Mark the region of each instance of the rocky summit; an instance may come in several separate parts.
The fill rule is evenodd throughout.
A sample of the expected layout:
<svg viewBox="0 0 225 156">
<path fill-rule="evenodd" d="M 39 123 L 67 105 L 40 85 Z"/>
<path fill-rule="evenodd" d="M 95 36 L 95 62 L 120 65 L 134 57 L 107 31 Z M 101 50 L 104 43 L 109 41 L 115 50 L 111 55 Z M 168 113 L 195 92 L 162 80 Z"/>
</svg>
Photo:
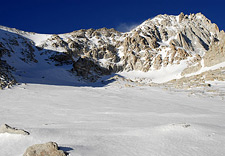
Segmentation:
<svg viewBox="0 0 225 156">
<path fill-rule="evenodd" d="M 195 81 L 205 81 L 205 79 L 225 81 L 225 34 L 223 30 L 220 31 L 217 25 L 213 23 L 201 13 L 186 15 L 182 13 L 178 16 L 168 15 L 159 15 L 153 18 L 147 20 L 129 32 L 122 33 L 115 30 L 105 28 L 94 30 L 95 29 L 79 30 L 64 34 L 40 34 L 22 31 L 12 28 L 0 26 L 0 74 L 1 88 L 9 87 L 17 82 L 22 83 L 49 83 L 54 81 L 54 84 L 63 81 L 64 78 L 71 82 L 79 80 L 84 80 L 94 82 L 104 75 L 108 75 L 121 72 L 140 71 L 146 73 L 153 71 L 175 70 L 177 76 L 167 80 L 170 82 L 177 82 L 191 76 L 196 78 Z M 216 70 L 217 75 L 211 75 L 207 71 L 214 74 L 213 70 Z"/>
</svg>

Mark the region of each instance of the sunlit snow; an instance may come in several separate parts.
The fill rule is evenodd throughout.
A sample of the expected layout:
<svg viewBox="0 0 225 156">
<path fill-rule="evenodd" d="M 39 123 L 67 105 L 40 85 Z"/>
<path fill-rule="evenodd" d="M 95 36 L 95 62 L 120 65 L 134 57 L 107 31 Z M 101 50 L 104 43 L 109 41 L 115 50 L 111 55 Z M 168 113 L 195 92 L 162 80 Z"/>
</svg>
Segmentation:
<svg viewBox="0 0 225 156">
<path fill-rule="evenodd" d="M 165 91 L 159 88 L 149 87 L 122 87 L 116 83 L 112 83 L 107 86 L 97 87 L 62 86 L 31 84 L 17 86 L 11 89 L 0 91 L 1 109 L 0 124 L 6 123 L 13 126 L 27 130 L 32 134 L 28 136 L 24 136 L 8 134 L 0 134 L 0 156 L 21 156 L 29 145 L 51 141 L 56 141 L 62 149 L 66 150 L 72 156 L 147 156 L 151 155 L 166 156 L 186 156 L 190 155 L 207 156 L 222 156 L 225 152 L 225 133 L 224 128 L 225 108 L 224 101 L 220 100 L 194 96 L 188 97 L 186 93 Z"/>
</svg>

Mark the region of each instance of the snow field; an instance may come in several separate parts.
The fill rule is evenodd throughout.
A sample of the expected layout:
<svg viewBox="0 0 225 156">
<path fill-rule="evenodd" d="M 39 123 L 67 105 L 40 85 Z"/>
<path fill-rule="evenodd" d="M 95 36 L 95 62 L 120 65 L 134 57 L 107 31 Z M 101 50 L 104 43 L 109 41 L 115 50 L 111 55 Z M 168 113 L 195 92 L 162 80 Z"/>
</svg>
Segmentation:
<svg viewBox="0 0 225 156">
<path fill-rule="evenodd" d="M 32 84 L 24 84 L 0 92 L 1 103 L 0 107 L 0 124 L 6 123 L 12 126 L 30 131 L 31 135 L 26 136 L 7 134 L 0 134 L 0 155 L 9 156 L 21 156 L 25 151 L 28 146 L 39 143 L 44 143 L 50 141 L 54 141 L 58 143 L 61 148 L 67 151 L 73 156 L 144 156 L 154 155 L 155 156 L 213 156 L 211 155 L 222 156 L 225 152 L 225 135 L 224 126 L 225 108 L 224 101 L 217 99 L 213 99 L 193 96 L 189 98 L 186 93 L 165 91 L 159 88 L 149 87 L 133 87 L 121 88 L 115 82 L 108 86 L 102 87 L 85 87 L 63 86 Z"/>
</svg>

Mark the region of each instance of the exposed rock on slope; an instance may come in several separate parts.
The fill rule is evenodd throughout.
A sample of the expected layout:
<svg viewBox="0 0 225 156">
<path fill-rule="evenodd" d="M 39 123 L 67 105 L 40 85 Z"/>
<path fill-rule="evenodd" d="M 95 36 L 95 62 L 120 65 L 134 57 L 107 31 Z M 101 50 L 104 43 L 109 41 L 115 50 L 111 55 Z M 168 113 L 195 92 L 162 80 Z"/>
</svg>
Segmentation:
<svg viewBox="0 0 225 156">
<path fill-rule="evenodd" d="M 76 71 L 77 75 L 77 76 L 81 76 L 86 79 L 91 79 L 89 80 L 94 81 L 99 78 L 100 75 L 109 75 L 111 70 L 107 69 L 104 68 L 99 65 L 94 61 L 89 59 L 90 58 L 80 58 L 75 62 L 74 62 L 73 66 L 73 70 Z"/>
<path fill-rule="evenodd" d="M 1 60 L 1 57 L 0 60 L 0 89 L 2 89 L 6 87 L 10 87 L 16 83 L 16 81 L 12 75 L 11 72 L 14 69 L 10 66 L 9 66 L 5 60 Z"/>
<path fill-rule="evenodd" d="M 214 38 L 211 43 L 210 46 L 209 50 L 205 53 L 204 58 L 204 65 L 207 67 L 215 65 L 220 63 L 225 62 L 225 35 L 224 31 L 220 31 L 220 32 L 217 39 Z"/>
</svg>

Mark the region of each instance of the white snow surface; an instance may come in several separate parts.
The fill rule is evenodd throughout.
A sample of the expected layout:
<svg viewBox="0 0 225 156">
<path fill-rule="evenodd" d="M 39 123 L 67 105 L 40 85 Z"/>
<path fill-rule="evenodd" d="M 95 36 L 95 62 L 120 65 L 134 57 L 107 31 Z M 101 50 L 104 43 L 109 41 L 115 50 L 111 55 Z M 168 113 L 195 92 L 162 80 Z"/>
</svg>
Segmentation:
<svg viewBox="0 0 225 156">
<path fill-rule="evenodd" d="M 167 82 L 174 79 L 178 79 L 182 77 L 181 74 L 181 73 L 187 66 L 186 62 L 183 61 L 183 63 L 179 65 L 169 65 L 166 67 L 162 67 L 161 69 L 157 70 L 151 70 L 147 72 L 138 71 L 120 72 L 119 74 L 124 77 L 135 81 L 139 81 L 141 80 L 142 82 L 149 83 L 153 82 L 154 83 L 162 83 Z"/>
<path fill-rule="evenodd" d="M 188 97 L 186 93 L 178 92 L 171 92 L 158 88 L 143 86 L 123 87 L 115 82 L 105 86 L 99 87 L 63 86 L 36 84 L 32 83 L 24 84 L 0 91 L 0 97 L 1 101 L 0 110 L 0 124 L 6 123 L 14 127 L 24 129 L 30 132 L 30 136 L 25 136 L 5 133 L 0 135 L 0 156 L 21 156 L 25 151 L 27 147 L 34 144 L 43 143 L 50 141 L 54 141 L 58 143 L 61 149 L 66 151 L 72 156 L 151 156 L 223 156 L 225 152 L 225 108 L 224 101 L 214 98 L 200 97 L 194 96 Z"/>
<path fill-rule="evenodd" d="M 53 35 L 49 34 L 40 34 L 34 33 L 36 34 L 32 34 L 24 35 L 24 37 L 28 38 L 33 41 L 35 41 L 33 42 L 37 45 L 36 46 L 40 45 L 45 41 Z"/>
</svg>

